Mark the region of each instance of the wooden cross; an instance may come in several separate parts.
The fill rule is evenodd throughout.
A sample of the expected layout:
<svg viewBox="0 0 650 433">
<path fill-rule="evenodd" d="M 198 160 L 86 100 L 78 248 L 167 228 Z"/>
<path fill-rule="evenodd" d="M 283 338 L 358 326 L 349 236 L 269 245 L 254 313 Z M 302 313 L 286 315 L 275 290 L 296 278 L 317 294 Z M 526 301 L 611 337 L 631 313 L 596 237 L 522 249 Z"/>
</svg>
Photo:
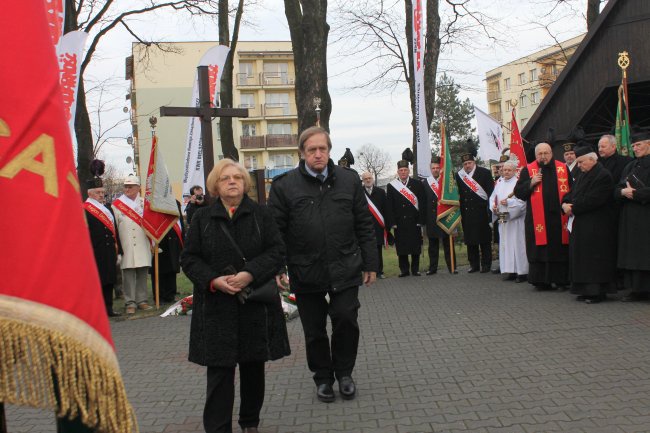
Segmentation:
<svg viewBox="0 0 650 433">
<path fill-rule="evenodd" d="M 213 108 L 210 96 L 208 66 L 198 66 L 199 99 L 199 107 L 174 107 L 160 106 L 160 117 L 200 117 L 202 150 L 204 177 L 204 181 L 207 186 L 207 176 L 214 166 L 214 158 L 212 128 L 212 119 L 215 117 L 231 117 L 248 118 L 248 108 Z"/>
</svg>

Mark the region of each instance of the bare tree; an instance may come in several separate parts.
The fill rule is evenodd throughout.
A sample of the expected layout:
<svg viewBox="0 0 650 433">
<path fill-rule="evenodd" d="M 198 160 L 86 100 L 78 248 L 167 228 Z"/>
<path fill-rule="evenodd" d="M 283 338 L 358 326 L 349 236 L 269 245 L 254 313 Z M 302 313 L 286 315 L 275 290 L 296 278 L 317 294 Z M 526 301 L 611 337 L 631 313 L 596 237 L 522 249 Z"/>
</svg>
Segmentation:
<svg viewBox="0 0 650 433">
<path fill-rule="evenodd" d="M 109 78 L 97 82 L 96 84 L 86 89 L 86 97 L 95 100 L 88 112 L 91 119 L 93 142 L 92 155 L 93 159 L 97 158 L 106 143 L 118 137 L 111 136 L 115 129 L 128 121 L 125 117 L 115 121 L 107 121 L 105 113 L 119 107 L 123 103 L 122 98 L 111 93 L 109 88 L 115 85 L 115 78 Z"/>
<path fill-rule="evenodd" d="M 131 27 L 131 23 L 144 15 L 158 10 L 169 9 L 204 15 L 218 15 L 216 0 L 181 0 L 177 1 L 147 0 L 141 3 L 142 7 L 130 5 L 125 10 L 122 2 L 118 2 L 114 0 L 65 0 L 65 14 L 64 33 L 76 30 L 81 30 L 90 34 L 84 59 L 81 64 L 75 122 L 75 133 L 78 145 L 77 166 L 79 178 L 84 179 L 90 177 L 89 166 L 93 156 L 93 133 L 87 104 L 84 74 L 102 38 L 117 26 L 122 25 L 134 38 L 143 43 L 151 45 L 136 34 Z"/>
<path fill-rule="evenodd" d="M 329 121 L 332 109 L 332 104 L 328 86 L 327 61 L 327 49 L 330 26 L 327 22 L 327 0 L 284 0 L 285 12 L 289 27 L 294 59 L 296 78 L 295 87 L 299 134 L 307 128 L 316 124 L 315 100 L 320 100 L 320 124 L 324 129 L 329 130 Z"/>
<path fill-rule="evenodd" d="M 373 174 L 375 179 L 375 184 L 376 186 L 380 175 L 389 169 L 390 161 L 390 156 L 388 152 L 383 151 L 373 144 L 367 143 L 358 148 L 355 160 L 357 165 L 365 172 L 369 172 Z"/>
</svg>

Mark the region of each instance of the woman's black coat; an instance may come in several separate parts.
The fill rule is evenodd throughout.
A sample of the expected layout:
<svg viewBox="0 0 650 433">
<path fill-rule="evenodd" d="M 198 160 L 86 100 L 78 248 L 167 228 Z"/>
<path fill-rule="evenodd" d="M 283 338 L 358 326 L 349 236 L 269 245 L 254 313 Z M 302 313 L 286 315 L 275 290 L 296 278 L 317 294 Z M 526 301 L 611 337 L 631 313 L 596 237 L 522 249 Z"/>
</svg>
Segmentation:
<svg viewBox="0 0 650 433">
<path fill-rule="evenodd" d="M 235 296 L 218 291 L 214 293 L 209 291 L 210 281 L 227 273 L 223 270 L 231 264 L 237 271 L 247 271 L 253 275 L 253 288 L 273 278 L 283 263 L 284 244 L 269 209 L 261 206 L 245 196 L 231 220 L 220 200 L 208 207 L 197 210 L 192 219 L 181 259 L 183 271 L 194 284 L 194 300 L 190 336 L 189 360 L 201 365 L 212 366 L 233 366 L 238 363 L 273 360 L 290 354 L 285 320 L 279 298 L 277 304 L 266 304 L 251 302 L 242 305 Z M 243 262 L 222 230 L 220 222 L 224 223 L 248 261 Z"/>
</svg>

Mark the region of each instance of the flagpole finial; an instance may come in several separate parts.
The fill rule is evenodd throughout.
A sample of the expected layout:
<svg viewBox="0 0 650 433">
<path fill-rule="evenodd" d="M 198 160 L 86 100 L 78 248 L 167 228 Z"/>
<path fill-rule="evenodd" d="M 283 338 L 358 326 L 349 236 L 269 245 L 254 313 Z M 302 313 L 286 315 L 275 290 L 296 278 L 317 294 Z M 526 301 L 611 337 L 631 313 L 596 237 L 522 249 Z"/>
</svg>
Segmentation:
<svg viewBox="0 0 650 433">
<path fill-rule="evenodd" d="M 149 120 L 150 126 L 152 129 L 152 130 L 156 128 L 157 124 L 157 117 L 153 116 L 151 116 Z"/>
<path fill-rule="evenodd" d="M 320 128 L 320 120 L 321 108 L 320 106 L 321 102 L 321 98 L 319 97 L 315 97 L 313 100 L 315 106 L 316 116 L 316 126 L 319 126 Z"/>
<path fill-rule="evenodd" d="M 618 54 L 618 64 L 621 69 L 622 69 L 624 73 L 629 66 L 630 64 L 630 59 L 627 51 L 624 51 Z"/>
</svg>

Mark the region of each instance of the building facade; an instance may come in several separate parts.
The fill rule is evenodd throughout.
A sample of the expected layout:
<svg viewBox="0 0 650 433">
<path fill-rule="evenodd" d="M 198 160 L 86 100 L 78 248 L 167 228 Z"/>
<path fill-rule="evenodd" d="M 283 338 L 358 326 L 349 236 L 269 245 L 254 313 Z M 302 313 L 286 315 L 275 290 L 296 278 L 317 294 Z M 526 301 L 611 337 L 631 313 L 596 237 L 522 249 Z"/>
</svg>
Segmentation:
<svg viewBox="0 0 650 433">
<path fill-rule="evenodd" d="M 249 109 L 249 118 L 233 119 L 234 139 L 241 161 L 249 169 L 264 169 L 267 179 L 294 167 L 298 163 L 297 136 L 298 126 L 295 99 L 295 76 L 291 41 L 239 41 L 234 55 L 233 84 L 233 106 Z M 192 106 L 192 90 L 198 64 L 204 53 L 219 43 L 215 42 L 173 42 L 158 46 L 133 43 L 132 56 L 126 59 L 126 77 L 130 82 L 131 121 L 133 128 L 133 139 L 134 153 L 140 176 L 144 178 L 151 148 L 151 131 L 148 120 L 152 116 L 158 117 L 156 132 L 170 175 L 174 192 L 180 197 L 184 170 L 185 151 L 189 119 L 176 117 L 159 118 L 160 106 Z M 219 134 L 219 119 L 214 119 L 213 124 L 213 143 L 215 160 L 223 158 Z"/>
<path fill-rule="evenodd" d="M 491 70 L 486 73 L 488 112 L 492 117 L 504 125 L 504 142 L 506 147 L 510 146 L 511 110 L 516 107 L 516 119 L 520 130 L 524 128 L 526 124 L 574 53 L 585 35 L 583 34 L 576 37 L 536 52 Z"/>
</svg>

